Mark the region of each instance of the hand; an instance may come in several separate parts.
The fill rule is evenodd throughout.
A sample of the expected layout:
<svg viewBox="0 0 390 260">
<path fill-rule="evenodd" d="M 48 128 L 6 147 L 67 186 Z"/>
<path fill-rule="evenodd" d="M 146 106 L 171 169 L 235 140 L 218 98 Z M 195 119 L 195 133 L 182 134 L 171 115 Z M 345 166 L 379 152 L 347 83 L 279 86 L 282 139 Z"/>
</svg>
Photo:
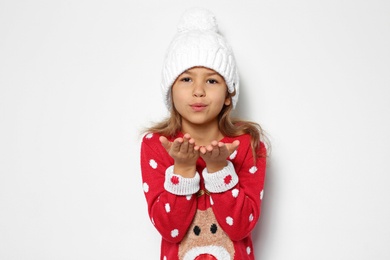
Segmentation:
<svg viewBox="0 0 390 260">
<path fill-rule="evenodd" d="M 214 141 L 209 145 L 200 148 L 200 155 L 206 163 L 207 171 L 210 173 L 212 173 L 220 170 L 227 166 L 227 157 L 235 151 L 239 145 L 240 141 L 236 140 L 232 142 L 234 143 L 225 143 Z"/>
<path fill-rule="evenodd" d="M 174 160 L 174 173 L 190 178 L 194 176 L 196 171 L 196 162 L 199 157 L 199 147 L 195 145 L 195 140 L 187 133 L 181 138 L 176 138 L 172 143 L 165 137 L 161 136 L 159 140 L 168 153 Z"/>
</svg>

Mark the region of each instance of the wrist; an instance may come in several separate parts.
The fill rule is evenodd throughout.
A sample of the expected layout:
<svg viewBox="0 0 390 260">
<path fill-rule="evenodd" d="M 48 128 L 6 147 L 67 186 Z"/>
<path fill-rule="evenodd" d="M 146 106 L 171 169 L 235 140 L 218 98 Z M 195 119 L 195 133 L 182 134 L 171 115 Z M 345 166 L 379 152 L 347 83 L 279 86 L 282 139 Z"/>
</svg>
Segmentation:
<svg viewBox="0 0 390 260">
<path fill-rule="evenodd" d="M 211 162 L 207 163 L 206 161 L 206 164 L 207 172 L 210 173 L 218 172 L 219 171 L 226 167 L 228 164 L 226 160 L 219 162 Z"/>
<path fill-rule="evenodd" d="M 195 176 L 196 172 L 196 166 L 194 165 L 189 165 L 177 163 L 175 161 L 173 170 L 175 174 L 180 175 L 185 178 L 192 178 Z"/>
</svg>

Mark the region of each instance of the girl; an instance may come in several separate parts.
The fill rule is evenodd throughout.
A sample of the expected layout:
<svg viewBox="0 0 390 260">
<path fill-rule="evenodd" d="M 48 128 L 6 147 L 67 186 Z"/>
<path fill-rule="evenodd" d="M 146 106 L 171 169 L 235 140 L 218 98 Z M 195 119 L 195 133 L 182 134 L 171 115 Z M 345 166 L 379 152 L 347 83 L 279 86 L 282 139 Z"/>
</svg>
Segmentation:
<svg viewBox="0 0 390 260">
<path fill-rule="evenodd" d="M 162 86 L 166 104 L 170 112 L 169 118 L 149 128 L 143 139 L 141 147 L 141 165 L 144 191 L 148 206 L 148 211 L 151 221 L 162 236 L 161 259 L 167 260 L 186 259 L 240 259 L 254 259 L 251 232 L 259 218 L 265 177 L 266 159 L 266 147 L 260 140 L 263 136 L 260 126 L 252 122 L 231 119 L 231 113 L 237 103 L 239 84 L 238 75 L 233 54 L 225 39 L 218 32 L 215 17 L 209 11 L 202 9 L 194 9 L 185 12 L 178 26 L 178 31 L 169 48 L 164 62 Z"/>
</svg>

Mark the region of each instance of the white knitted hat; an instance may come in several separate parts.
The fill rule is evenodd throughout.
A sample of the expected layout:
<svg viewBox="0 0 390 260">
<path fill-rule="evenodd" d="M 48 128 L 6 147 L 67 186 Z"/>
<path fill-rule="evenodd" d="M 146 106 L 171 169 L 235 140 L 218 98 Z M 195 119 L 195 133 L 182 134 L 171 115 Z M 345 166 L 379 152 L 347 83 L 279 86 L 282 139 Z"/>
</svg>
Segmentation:
<svg viewBox="0 0 390 260">
<path fill-rule="evenodd" d="M 218 28 L 214 14 L 205 9 L 199 8 L 195 8 L 189 10 L 184 13 L 178 25 L 178 31 L 168 49 L 163 66 L 161 86 L 167 108 L 170 109 L 172 105 L 171 96 L 171 88 L 177 77 L 185 71 L 193 67 L 200 66 L 212 69 L 224 77 L 229 93 L 237 92 L 232 98 L 233 109 L 236 105 L 239 92 L 239 79 L 235 61 L 232 50 L 222 35 L 219 35 Z"/>
</svg>

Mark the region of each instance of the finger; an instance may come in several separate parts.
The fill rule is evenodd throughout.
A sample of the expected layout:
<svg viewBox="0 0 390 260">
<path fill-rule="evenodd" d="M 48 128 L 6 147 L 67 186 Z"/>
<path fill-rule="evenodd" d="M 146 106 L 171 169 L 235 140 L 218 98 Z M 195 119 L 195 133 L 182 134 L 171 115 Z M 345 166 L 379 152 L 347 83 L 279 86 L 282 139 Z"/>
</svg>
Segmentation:
<svg viewBox="0 0 390 260">
<path fill-rule="evenodd" d="M 220 155 L 221 151 L 221 148 L 223 147 L 219 147 L 219 143 L 217 141 L 213 141 L 211 145 L 212 145 L 213 150 L 211 151 L 210 152 L 212 157 L 218 157 Z"/>
<path fill-rule="evenodd" d="M 197 154 L 198 153 L 200 152 L 200 148 L 202 147 L 195 145 L 194 146 L 194 150 Z"/>
<path fill-rule="evenodd" d="M 194 152 L 195 145 L 195 141 L 192 137 L 191 139 L 189 139 L 188 143 L 189 143 L 188 147 L 188 151 L 190 152 Z"/>
<path fill-rule="evenodd" d="M 225 154 L 227 155 L 229 151 L 228 152 L 227 144 L 220 142 L 219 141 L 218 146 L 219 154 Z"/>
<path fill-rule="evenodd" d="M 229 152 L 229 154 L 233 153 L 238 147 L 240 143 L 240 141 L 239 140 L 235 140 L 235 141 L 232 142 L 234 143 L 227 144 L 227 148 Z"/>
<path fill-rule="evenodd" d="M 194 141 L 192 153 L 197 157 L 200 155 L 200 150 L 199 152 L 200 147 L 195 145 L 195 143 Z"/>
<path fill-rule="evenodd" d="M 202 146 L 201 146 L 199 150 L 201 153 L 201 154 L 205 155 L 207 151 L 206 147 Z"/>
<path fill-rule="evenodd" d="M 184 134 L 183 138 L 183 142 L 182 143 L 179 151 L 182 153 L 187 153 L 191 151 L 193 149 L 191 148 L 190 147 L 190 140 L 192 139 L 189 133 L 185 133 L 187 134 Z M 193 142 L 195 142 L 194 140 Z"/>
<path fill-rule="evenodd" d="M 184 138 L 182 143 L 180 147 L 180 152 L 183 153 L 188 153 L 189 140 L 186 138 Z"/>
<path fill-rule="evenodd" d="M 214 149 L 214 147 L 210 144 L 211 145 L 204 146 L 204 154 L 203 152 L 204 157 L 211 157 Z"/>
<path fill-rule="evenodd" d="M 233 147 L 231 148 L 235 149 L 233 151 L 237 149 L 240 143 L 240 141 L 239 140 L 235 140 L 232 144 L 233 144 Z"/>
<path fill-rule="evenodd" d="M 159 140 L 164 148 L 167 150 L 169 150 L 171 146 L 172 143 L 167 140 L 169 139 L 165 138 L 167 137 L 161 136 L 160 135 Z"/>
<path fill-rule="evenodd" d="M 171 149 L 175 152 L 179 152 L 180 150 L 180 148 L 183 142 L 183 139 L 182 138 L 178 138 L 176 139 L 175 139 L 172 145 Z"/>
</svg>

